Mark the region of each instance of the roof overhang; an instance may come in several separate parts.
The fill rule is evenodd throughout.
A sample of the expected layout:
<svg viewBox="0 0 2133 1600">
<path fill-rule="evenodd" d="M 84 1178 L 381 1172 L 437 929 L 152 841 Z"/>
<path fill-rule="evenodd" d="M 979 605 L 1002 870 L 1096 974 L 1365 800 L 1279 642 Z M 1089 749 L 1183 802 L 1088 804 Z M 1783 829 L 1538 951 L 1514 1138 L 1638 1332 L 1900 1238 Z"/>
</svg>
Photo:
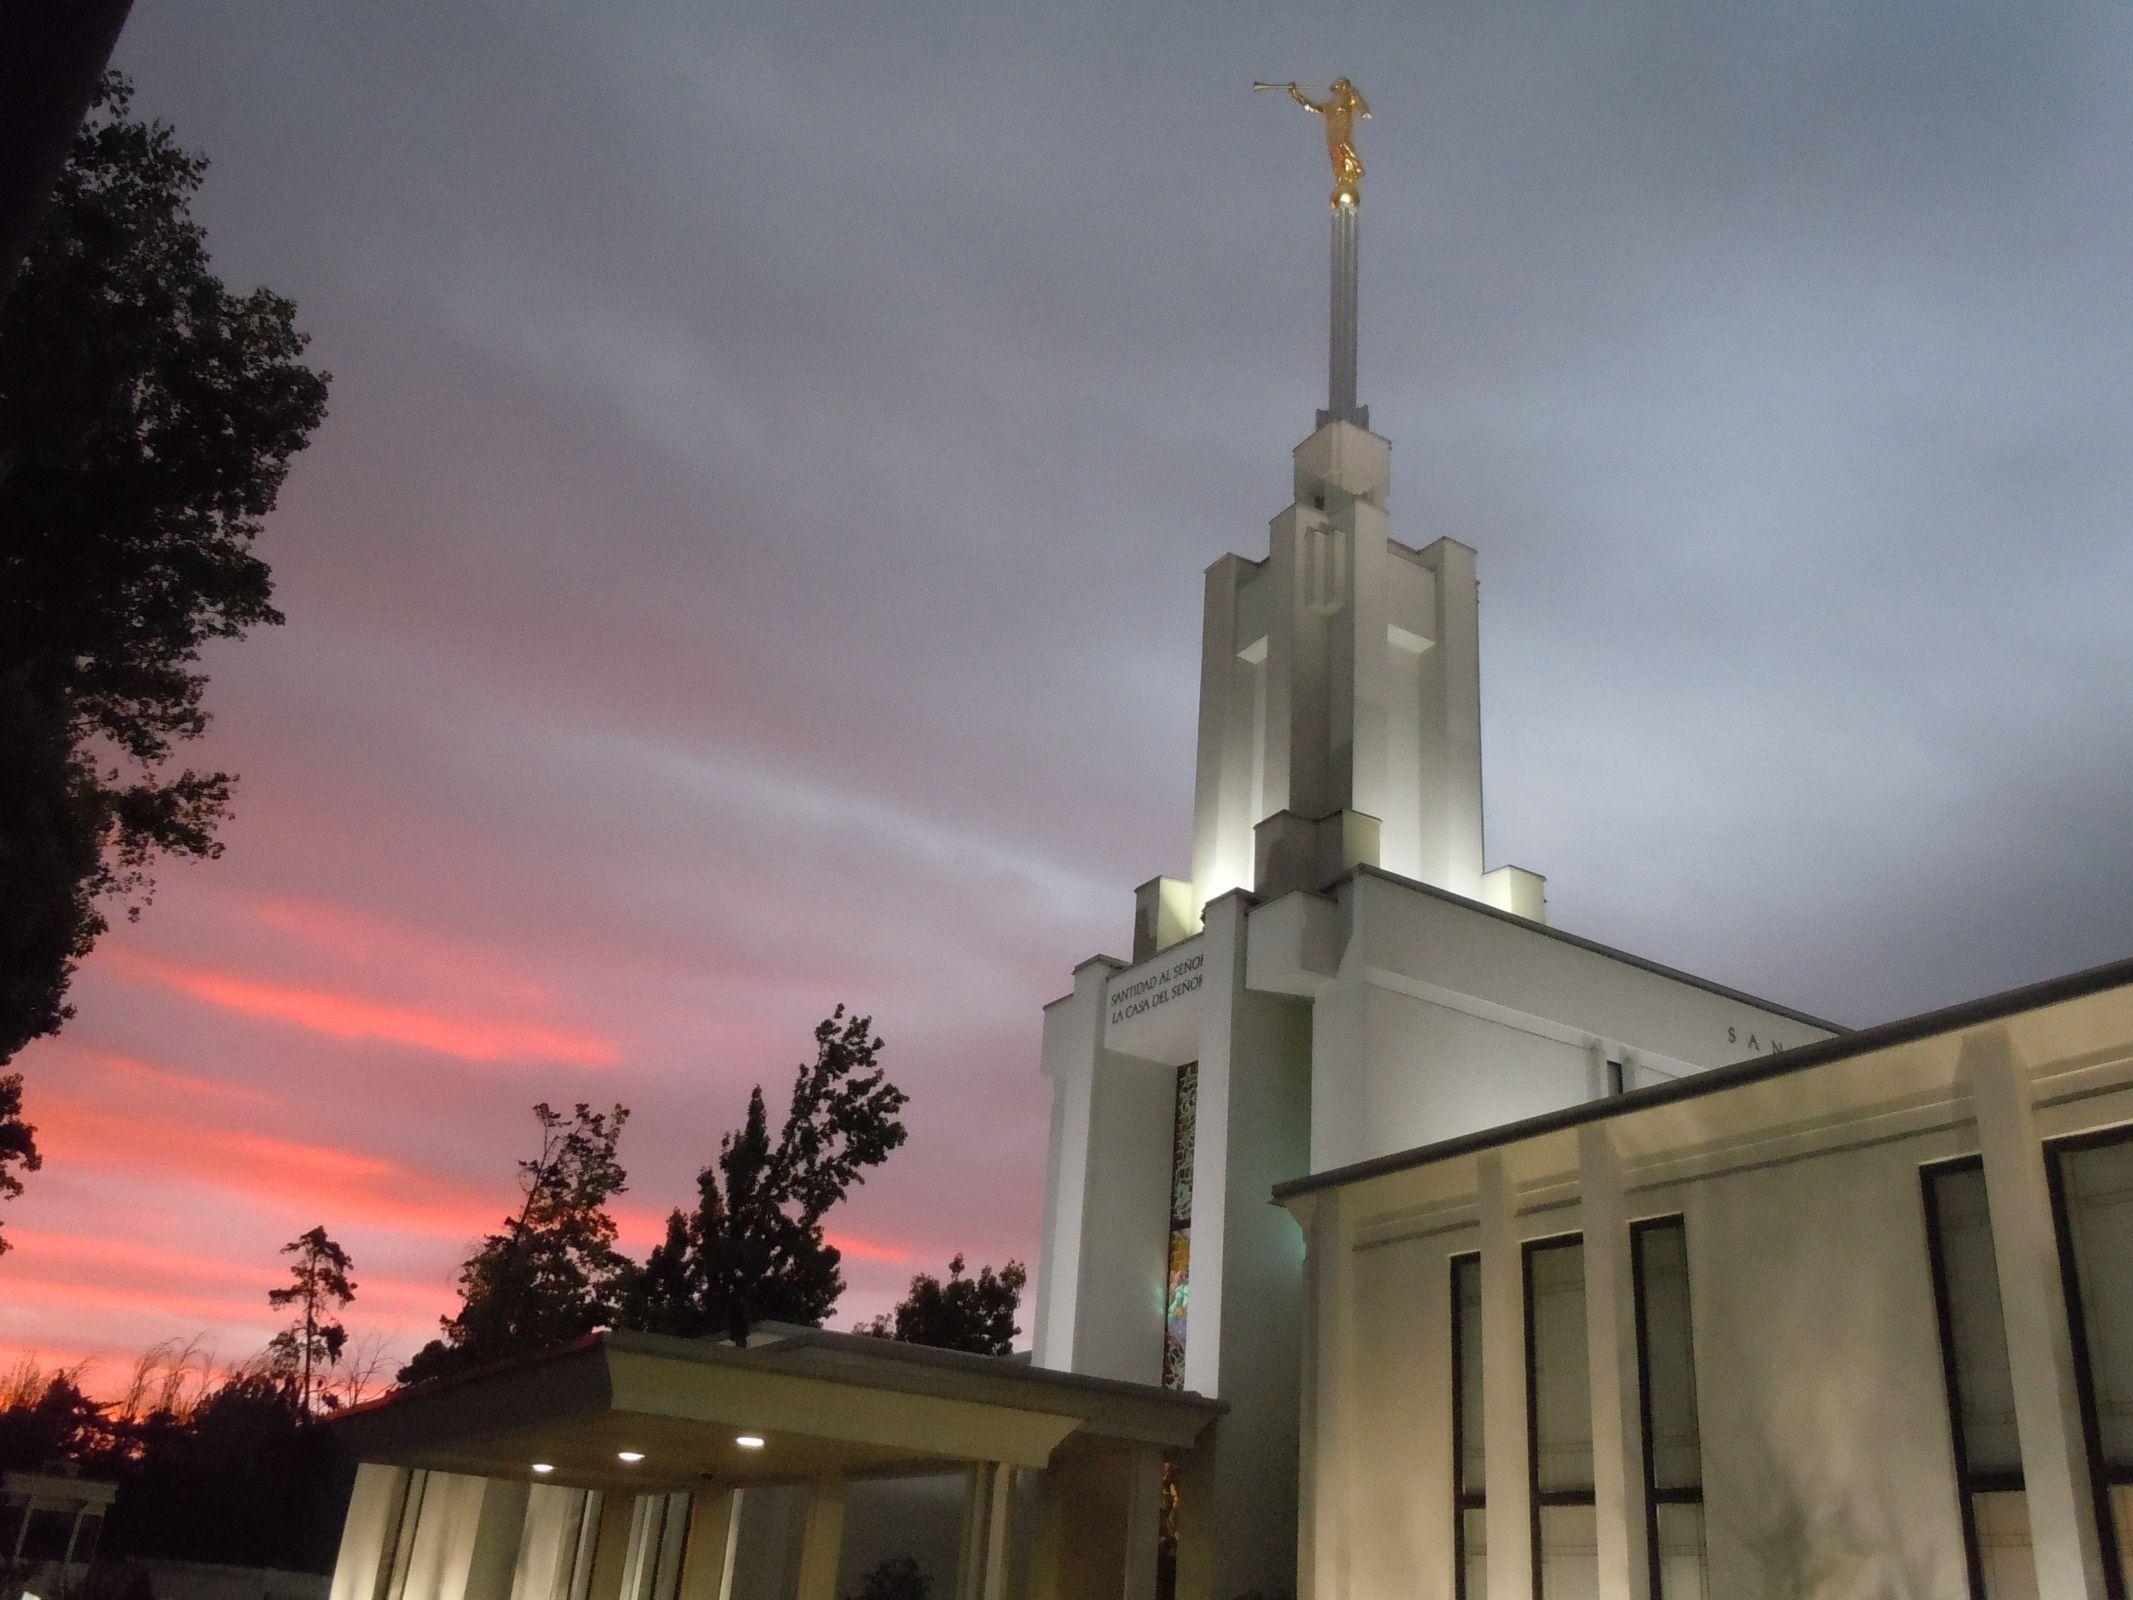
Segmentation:
<svg viewBox="0 0 2133 1600">
<path fill-rule="evenodd" d="M 1578 1171 L 1580 1130 L 1603 1122 L 1633 1177 L 1659 1182 L 1670 1168 L 1693 1164 L 1699 1153 L 1756 1143 L 1771 1151 L 1787 1138 L 1811 1142 L 1814 1129 L 1875 1123 L 1887 1131 L 1968 1115 L 1962 1052 L 1966 1040 L 1989 1030 L 2002 1032 L 2036 1083 L 2040 1104 L 2099 1091 L 2123 1081 L 2133 1038 L 2133 961 L 2122 961 L 1605 1099 L 1292 1180 L 1275 1188 L 1275 1201 L 1300 1212 L 1324 1191 L 1367 1191 L 1366 1211 L 1425 1208 L 1457 1202 L 1477 1190 L 1479 1158 L 1496 1153 L 1518 1182 L 1531 1186 Z"/>
<path fill-rule="evenodd" d="M 798 1481 L 834 1472 L 850 1477 L 907 1475 L 986 1461 L 1041 1468 L 1064 1446 L 1189 1448 L 1222 1407 L 1196 1395 L 1033 1368 L 1019 1361 L 946 1352 L 812 1329 L 781 1331 L 740 1348 L 723 1342 L 609 1331 L 554 1351 L 405 1390 L 335 1419 L 335 1434 L 359 1459 L 490 1477 L 532 1478 L 536 1461 L 553 1469 L 535 1480 L 599 1489 L 682 1490 L 710 1481 L 737 1486 Z M 761 1437 L 762 1448 L 740 1447 L 740 1436 Z"/>
</svg>

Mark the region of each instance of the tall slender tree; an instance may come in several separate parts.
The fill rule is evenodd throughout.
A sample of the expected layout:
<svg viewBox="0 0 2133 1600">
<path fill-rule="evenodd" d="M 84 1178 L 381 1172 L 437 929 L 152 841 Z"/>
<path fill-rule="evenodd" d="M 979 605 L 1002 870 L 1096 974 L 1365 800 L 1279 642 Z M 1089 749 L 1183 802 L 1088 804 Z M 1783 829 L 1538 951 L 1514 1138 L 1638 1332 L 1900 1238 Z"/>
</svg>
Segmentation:
<svg viewBox="0 0 2133 1600">
<path fill-rule="evenodd" d="M 607 1207 L 628 1185 L 615 1148 L 629 1111 L 619 1105 L 597 1113 L 581 1102 L 567 1115 L 542 1102 L 534 1108 L 542 1142 L 534 1158 L 519 1163 L 523 1202 L 500 1232 L 488 1236 L 460 1269 L 461 1309 L 440 1321 L 443 1336 L 424 1346 L 399 1372 L 400 1382 L 413 1383 L 575 1338 L 613 1321 L 629 1262 L 615 1249 L 616 1227 Z"/>
<path fill-rule="evenodd" d="M 335 1317 L 355 1297 L 355 1286 L 348 1278 L 354 1264 L 346 1251 L 331 1239 L 321 1224 L 283 1247 L 283 1254 L 294 1256 L 291 1284 L 268 1292 L 269 1303 L 278 1308 L 297 1308 L 294 1320 L 269 1344 L 275 1366 L 284 1372 L 298 1416 L 308 1418 L 314 1414 L 315 1370 L 337 1364 L 347 1343 L 347 1330 Z"/>
<path fill-rule="evenodd" d="M 899 1113 L 909 1097 L 888 1081 L 869 1016 L 849 1014 L 841 1004 L 815 1029 L 815 1059 L 798 1067 L 786 1118 L 773 1141 L 761 1086 L 752 1092 L 742 1127 L 723 1136 L 716 1161 L 699 1174 L 697 1207 L 670 1215 L 665 1238 L 634 1277 L 622 1308 L 629 1326 L 694 1336 L 722 1334 L 744 1345 L 753 1322 L 773 1320 L 819 1325 L 828 1318 L 844 1288 L 840 1251 L 826 1239 L 823 1223 L 827 1213 L 907 1138 Z"/>
</svg>

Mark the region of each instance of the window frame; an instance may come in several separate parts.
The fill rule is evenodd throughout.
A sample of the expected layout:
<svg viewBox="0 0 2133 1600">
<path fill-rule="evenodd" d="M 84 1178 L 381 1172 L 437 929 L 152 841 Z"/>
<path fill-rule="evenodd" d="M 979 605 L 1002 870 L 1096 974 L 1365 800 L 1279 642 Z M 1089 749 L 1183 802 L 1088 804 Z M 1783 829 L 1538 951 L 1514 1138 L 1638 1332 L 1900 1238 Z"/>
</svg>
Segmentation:
<svg viewBox="0 0 2133 1600">
<path fill-rule="evenodd" d="M 1486 1510 L 1486 1485 L 1476 1493 L 1464 1489 L 1464 1448 L 1470 1421 L 1465 1415 L 1465 1366 L 1467 1354 L 1461 1328 L 1464 1298 L 1461 1272 L 1468 1269 L 1474 1273 L 1478 1292 L 1482 1261 L 1479 1250 L 1455 1253 L 1449 1258 L 1447 1275 L 1450 1288 L 1450 1366 L 1453 1592 L 1456 1600 L 1476 1600 L 1467 1593 L 1466 1577 L 1467 1565 L 1466 1512 Z"/>
<path fill-rule="evenodd" d="M 1706 1504 L 1701 1467 L 1701 1409 L 1698 1405 L 1698 1482 L 1694 1488 L 1661 1488 L 1658 1484 L 1651 1373 L 1651 1343 L 1648 1296 L 1642 1249 L 1643 1235 L 1665 1229 L 1679 1229 L 1683 1238 L 1684 1273 L 1686 1269 L 1686 1213 L 1676 1212 L 1637 1219 L 1629 1225 L 1630 1270 L 1636 1351 L 1641 1466 L 1644 1488 L 1644 1514 L 1648 1579 L 1654 1600 L 1662 1593 L 1660 1524 L 1659 1511 L 1662 1505 Z M 1694 1343 L 1692 1327 L 1690 1382 L 1701 1391 L 1694 1363 Z M 1693 1307 L 1693 1283 L 1688 1283 L 1685 1299 Z"/>
<path fill-rule="evenodd" d="M 1932 1283 L 1946 1416 L 1950 1433 L 1954 1483 L 1964 1546 L 1967 1582 L 1971 1600 L 1986 1600 L 1987 1592 L 1974 1498 L 1980 1493 L 2026 1490 L 2023 1472 L 1973 1473 L 1964 1428 L 1960 1365 L 1954 1337 L 1953 1305 L 1945 1239 L 1933 1188 L 1937 1178 L 1984 1169 L 1980 1153 L 1920 1165 L 1920 1188 L 1928 1259 Z M 1992 1241 L 1988 1216 L 1988 1241 Z"/>
<path fill-rule="evenodd" d="M 1596 1487 L 1579 1490 L 1543 1490 L 1540 1485 L 1538 1371 L 1533 1264 L 1536 1256 L 1545 1251 L 1575 1247 L 1582 1252 L 1585 1236 L 1581 1229 L 1524 1240 L 1521 1244 L 1521 1281 L 1524 1336 L 1526 1435 L 1526 1466 L 1529 1496 L 1532 1590 L 1533 1600 L 1543 1600 L 1543 1509 L 1596 1506 Z"/>
<path fill-rule="evenodd" d="M 2085 1309 L 2082 1302 L 2063 1157 L 2084 1151 L 2133 1141 L 2133 1124 L 2117 1124 L 2044 1141 L 2043 1147 L 2063 1300 L 2070 1334 L 2084 1447 L 2090 1474 L 2091 1506 L 2103 1572 L 2105 1600 L 2129 1600 L 2111 1497 L 2111 1488 L 2133 1486 L 2133 1466 L 2114 1475 L 2104 1456 Z"/>
</svg>

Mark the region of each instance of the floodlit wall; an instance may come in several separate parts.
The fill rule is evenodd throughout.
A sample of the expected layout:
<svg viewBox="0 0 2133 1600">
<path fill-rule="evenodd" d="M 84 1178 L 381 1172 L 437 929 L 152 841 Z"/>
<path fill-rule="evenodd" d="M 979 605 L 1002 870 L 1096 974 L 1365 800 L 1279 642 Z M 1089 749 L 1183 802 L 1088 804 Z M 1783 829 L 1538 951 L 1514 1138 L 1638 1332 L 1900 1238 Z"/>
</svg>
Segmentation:
<svg viewBox="0 0 2133 1600">
<path fill-rule="evenodd" d="M 1488 1293 L 1511 1296 L 1481 1335 L 1482 1392 L 1455 1424 L 1485 1439 L 1487 1503 L 1515 1511 L 1488 1531 L 1486 1557 L 1507 1530 L 1517 1535 L 1509 1572 L 1478 1562 L 1464 1600 L 1525 1600 L 1528 1547 L 1529 1419 L 1525 1245 L 1574 1233 L 1584 1241 L 1585 1329 L 1625 1329 L 1614 1363 L 1597 1344 L 1580 1370 L 1590 1388 L 1594 1537 L 1550 1552 L 1549 1596 L 1644 1596 L 1645 1496 L 1632 1225 L 1677 1215 L 1685 1238 L 1702 1550 L 1662 1540 L 1667 1600 L 1971 1596 L 1970 1548 L 1987 1577 L 1986 1600 L 2100 1593 L 2097 1508 L 2078 1406 L 2122 1407 L 2133 1347 L 2133 1262 L 2120 1247 L 2133 1202 L 2114 1176 L 2073 1201 L 2072 1239 L 2090 1227 L 2087 1346 L 2073 1342 L 2044 1177 L 2066 1148 L 2133 1127 L 2133 1027 L 2117 1041 L 2001 1070 L 2005 1041 L 1937 1046 L 1946 1085 L 1926 1089 L 1915 1064 L 1843 1061 L 1296 1197 L 1290 1203 L 1312 1247 L 1304 1416 L 1305 1600 L 1455 1600 L 1453 1258 L 1479 1251 Z M 1951 1284 L 1945 1246 L 1929 1237 L 1924 1175 L 1983 1150 L 1991 1217 L 1980 1221 L 2001 1289 L 1965 1289 L 1954 1318 L 1993 1320 L 1982 1348 L 2001 1364 L 1987 1424 L 2020 1432 L 2023 1490 L 1984 1479 L 1969 1547 L 1936 1281 Z M 1489 1170 L 1501 1172 L 1509 1219 L 1489 1277 Z M 1611 1229 L 1611 1262 L 1588 1229 Z M 2122 1526 L 2129 1491 L 2109 1490 Z M 2077 1369 L 2100 1399 L 2078 1400 Z"/>
<path fill-rule="evenodd" d="M 1254 981 L 1315 994 L 1310 1169 L 1317 1172 L 1560 1109 L 1606 1094 L 1608 1061 L 1621 1063 L 1625 1087 L 1635 1088 L 1828 1036 L 1824 1028 L 1558 936 L 1528 922 L 1374 873 L 1361 873 L 1337 891 L 1337 904 L 1310 895 L 1336 924 L 1337 968 L 1314 974 L 1309 952 L 1284 950 L 1277 935 L 1253 951 Z M 1273 936 L 1280 902 L 1253 915 L 1255 940 L 1263 918 Z"/>
<path fill-rule="evenodd" d="M 1683 1189 L 1690 1257 L 1690 1299 L 1696 1335 L 1711 1593 L 1746 1597 L 1825 1593 L 1957 1595 L 1964 1593 L 1964 1559 L 1919 1174 L 1923 1162 L 1960 1151 L 1947 1137 L 1935 1135 L 1826 1155 L 1817 1160 L 1752 1168 Z"/>
</svg>

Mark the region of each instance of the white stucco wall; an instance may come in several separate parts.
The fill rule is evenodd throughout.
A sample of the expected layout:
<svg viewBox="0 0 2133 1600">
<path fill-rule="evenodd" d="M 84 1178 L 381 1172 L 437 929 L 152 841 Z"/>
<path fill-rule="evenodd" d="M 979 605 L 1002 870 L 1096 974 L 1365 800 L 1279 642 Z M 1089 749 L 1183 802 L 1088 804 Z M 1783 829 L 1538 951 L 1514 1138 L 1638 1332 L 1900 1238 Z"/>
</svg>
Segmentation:
<svg viewBox="0 0 2133 1600">
<path fill-rule="evenodd" d="M 1319 981 L 1301 973 L 1292 981 L 1315 992 L 1320 1038 L 1313 1052 L 1311 1171 L 1322 1171 L 1574 1105 L 1602 1094 L 1604 1060 L 1623 1060 L 1632 1088 L 1828 1036 L 1827 1029 L 1563 937 L 1546 928 L 1368 871 L 1336 891 L 1337 970 Z M 1278 903 L 1254 913 L 1254 928 L 1294 930 Z M 1271 974 L 1308 961 L 1269 953 L 1265 965 Z M 1330 1026 L 1342 1035 L 1332 1049 L 1323 1038 Z"/>
<path fill-rule="evenodd" d="M 1506 1248 L 1586 1228 L 1585 1166 L 1598 1141 L 1624 1141 L 1634 1159 L 1590 1171 L 1624 1174 L 1619 1222 L 1675 1214 L 1685 1219 L 1710 1594 L 1732 1600 L 1966 1600 L 1966 1562 L 1924 1208 L 1921 1169 L 1980 1150 L 1969 1054 L 1953 1038 L 1729 1088 L 1572 1131 L 1548 1134 L 1299 1197 L 1298 1219 L 1317 1247 L 1328 1205 L 1339 1202 L 1346 1277 L 1337 1354 L 1315 1350 L 1305 1386 L 1336 1424 L 1311 1463 L 1330 1478 L 1302 1496 L 1338 1556 L 1316 1558 L 1300 1591 L 1315 1600 L 1451 1600 L 1453 1521 L 1450 1258 L 1479 1246 L 1488 1170 L 1509 1170 L 1516 1207 Z M 2021 1083 L 2037 1107 L 2023 1146 L 2000 1157 L 2043 1172 L 2045 1141 L 2133 1122 L 2133 1037 L 2090 1034 L 2077 1052 L 2027 1058 Z M 2016 1236 L 1995 1212 L 1992 1235 L 2003 1281 L 2044 1285 L 2035 1298 L 2061 1303 L 2050 1231 Z M 2062 1593 L 2038 1577 L 2071 1558 L 2043 1544 L 1987 1553 L 2028 1594 Z M 1524 1342 L 1515 1317 L 1498 1325 L 1482 1358 L 1487 1387 L 1523 1380 Z M 1523 1429 L 1488 1424 L 1490 1492 L 1526 1473 Z M 1635 1370 L 1609 1393 L 1597 1360 L 1592 1372 L 1595 1418 L 1612 1402 L 1636 1416 Z M 2020 1373 L 2020 1332 L 2035 1306 L 2003 1301 Z M 2033 1494 L 2050 1462 L 2032 1454 L 2040 1430 L 2023 1438 Z M 1314 1296 L 1341 1275 L 1313 1266 Z M 1338 1403 L 1322 1398 L 1330 1370 Z"/>
<path fill-rule="evenodd" d="M 1922 1162 L 1957 1152 L 1946 1138 L 1916 1138 L 1740 1172 L 1684 1187 L 1706 1494 L 1706 1537 L 1713 1594 L 1744 1597 L 1815 1595 L 1963 1596 L 1967 1589 L 1919 1171 Z"/>
</svg>

